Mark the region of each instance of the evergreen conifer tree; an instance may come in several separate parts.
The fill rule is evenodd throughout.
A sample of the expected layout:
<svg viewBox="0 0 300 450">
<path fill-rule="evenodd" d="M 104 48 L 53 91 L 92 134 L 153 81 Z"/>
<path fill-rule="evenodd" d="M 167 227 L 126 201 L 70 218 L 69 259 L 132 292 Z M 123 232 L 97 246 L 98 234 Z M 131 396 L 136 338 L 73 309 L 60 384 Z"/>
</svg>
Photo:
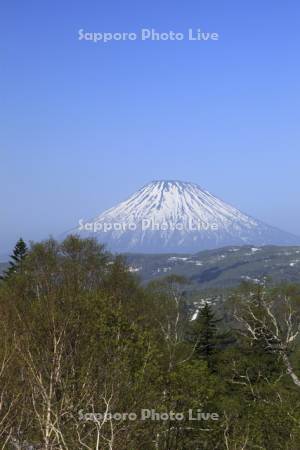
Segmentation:
<svg viewBox="0 0 300 450">
<path fill-rule="evenodd" d="M 5 271 L 3 276 L 0 278 L 4 280 L 8 279 L 12 274 L 13 274 L 17 272 L 21 269 L 22 263 L 24 259 L 28 253 L 28 249 L 26 244 L 22 238 L 20 238 L 16 244 L 13 251 L 13 254 L 10 256 L 11 260 L 9 263 L 9 268 Z"/>
<path fill-rule="evenodd" d="M 204 306 L 199 312 L 197 317 L 193 323 L 191 329 L 189 336 L 189 339 L 194 346 L 194 354 L 197 358 L 204 359 L 207 363 L 209 368 L 213 370 L 215 363 L 215 358 L 217 351 L 228 345 L 232 338 L 228 332 L 220 332 L 217 325 L 222 320 L 217 318 L 211 306 L 206 302 Z"/>
</svg>

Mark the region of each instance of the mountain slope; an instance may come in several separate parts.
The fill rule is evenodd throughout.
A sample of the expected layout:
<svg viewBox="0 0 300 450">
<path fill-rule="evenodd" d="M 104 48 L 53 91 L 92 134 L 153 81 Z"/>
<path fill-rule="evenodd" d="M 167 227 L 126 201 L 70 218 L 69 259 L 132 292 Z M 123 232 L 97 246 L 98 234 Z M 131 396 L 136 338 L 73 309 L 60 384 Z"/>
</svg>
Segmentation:
<svg viewBox="0 0 300 450">
<path fill-rule="evenodd" d="M 72 231 L 84 236 L 95 236 L 107 245 L 110 250 L 121 252 L 144 252 L 148 253 L 165 252 L 191 252 L 231 245 L 267 245 L 271 244 L 284 245 L 300 244 L 300 240 L 292 235 L 265 224 L 243 213 L 202 189 L 196 184 L 171 180 L 173 181 L 152 181 L 123 202 L 99 215 L 89 222 L 81 222 L 79 227 Z"/>
<path fill-rule="evenodd" d="M 284 282 L 300 283 L 300 247 L 289 247 L 271 246 L 259 247 L 245 246 L 239 247 L 235 246 L 199 252 L 194 254 L 127 254 L 126 259 L 131 272 L 137 274 L 143 282 L 149 282 L 171 274 L 183 275 L 191 282 L 186 288 L 192 291 L 208 289 L 222 289 L 237 286 L 243 281 L 248 281 L 258 283 L 268 279 L 275 283 Z"/>
<path fill-rule="evenodd" d="M 8 263 L 0 263 L 0 277 L 8 267 Z"/>
</svg>

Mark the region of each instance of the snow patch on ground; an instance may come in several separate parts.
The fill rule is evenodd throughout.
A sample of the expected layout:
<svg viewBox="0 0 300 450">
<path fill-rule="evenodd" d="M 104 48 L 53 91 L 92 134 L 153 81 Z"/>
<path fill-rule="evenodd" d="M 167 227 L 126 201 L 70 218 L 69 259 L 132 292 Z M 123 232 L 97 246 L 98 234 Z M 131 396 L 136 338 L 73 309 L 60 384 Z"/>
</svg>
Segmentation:
<svg viewBox="0 0 300 450">
<path fill-rule="evenodd" d="M 138 272 L 143 269 L 141 268 L 143 267 L 135 267 L 129 266 L 128 271 L 131 272 Z"/>
</svg>

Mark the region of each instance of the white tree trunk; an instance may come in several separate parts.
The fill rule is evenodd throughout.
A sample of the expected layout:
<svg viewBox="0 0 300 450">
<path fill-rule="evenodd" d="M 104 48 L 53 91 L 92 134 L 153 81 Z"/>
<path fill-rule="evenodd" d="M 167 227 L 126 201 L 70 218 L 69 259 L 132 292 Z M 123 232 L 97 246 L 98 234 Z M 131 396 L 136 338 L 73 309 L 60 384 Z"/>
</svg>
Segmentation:
<svg viewBox="0 0 300 450">
<path fill-rule="evenodd" d="M 291 377 L 295 385 L 300 388 L 300 380 L 299 378 L 294 371 L 292 366 L 286 353 L 283 353 L 282 357 L 285 365 L 287 369 L 287 372 Z"/>
</svg>

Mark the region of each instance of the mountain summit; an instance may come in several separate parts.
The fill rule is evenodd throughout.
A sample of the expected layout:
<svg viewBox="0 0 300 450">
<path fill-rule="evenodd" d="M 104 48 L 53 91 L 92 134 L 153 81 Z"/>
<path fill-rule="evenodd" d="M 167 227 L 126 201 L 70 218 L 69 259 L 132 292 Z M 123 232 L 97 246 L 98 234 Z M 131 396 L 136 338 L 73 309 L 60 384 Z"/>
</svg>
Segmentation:
<svg viewBox="0 0 300 450">
<path fill-rule="evenodd" d="M 166 253 L 171 252 L 186 253 L 232 245 L 292 245 L 300 243 L 300 239 L 286 232 L 279 230 L 249 216 L 214 196 L 196 184 L 174 180 L 160 180 L 151 182 L 139 190 L 126 200 L 96 217 L 92 221 L 86 222 L 80 219 L 80 226 L 74 231 L 83 237 L 94 236 L 100 241 L 107 244 L 109 250 L 120 252 Z"/>
</svg>

